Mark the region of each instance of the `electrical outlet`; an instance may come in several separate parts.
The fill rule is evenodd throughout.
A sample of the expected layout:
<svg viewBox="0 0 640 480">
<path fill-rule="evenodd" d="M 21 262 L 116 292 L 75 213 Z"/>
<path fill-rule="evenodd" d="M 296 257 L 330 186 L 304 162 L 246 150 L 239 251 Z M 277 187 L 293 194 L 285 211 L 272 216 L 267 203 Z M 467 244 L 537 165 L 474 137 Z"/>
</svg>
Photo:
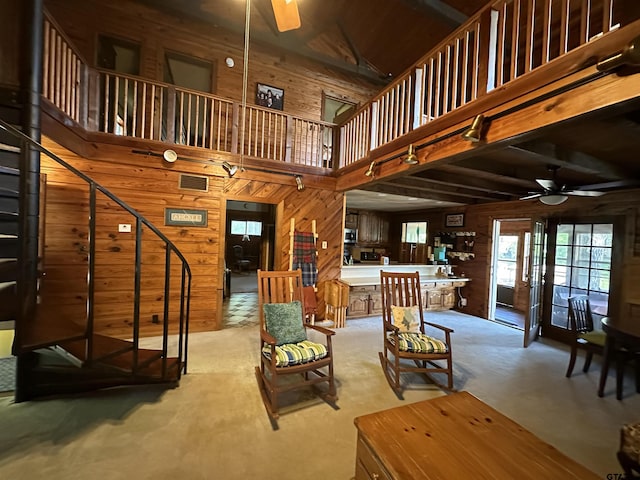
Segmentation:
<svg viewBox="0 0 640 480">
<path fill-rule="evenodd" d="M 152 323 L 157 324 L 159 323 L 159 315 L 157 314 L 153 314 L 152 317 Z"/>
<path fill-rule="evenodd" d="M 123 233 L 129 233 L 132 231 L 131 228 L 131 224 L 119 224 L 118 227 L 118 232 Z"/>
<path fill-rule="evenodd" d="M 467 305 L 467 299 L 463 297 L 463 298 L 460 299 L 460 303 L 462 307 L 468 306 Z"/>
<path fill-rule="evenodd" d="M 327 241 L 322 241 L 321 246 L 322 249 L 327 249 L 328 245 Z"/>
</svg>

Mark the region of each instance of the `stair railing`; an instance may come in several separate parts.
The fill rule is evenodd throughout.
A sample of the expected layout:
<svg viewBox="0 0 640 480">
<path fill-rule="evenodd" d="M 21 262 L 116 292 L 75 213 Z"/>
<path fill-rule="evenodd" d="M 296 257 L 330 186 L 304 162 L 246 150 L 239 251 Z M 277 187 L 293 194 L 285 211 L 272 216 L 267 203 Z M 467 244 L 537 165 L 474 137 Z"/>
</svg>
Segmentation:
<svg viewBox="0 0 640 480">
<path fill-rule="evenodd" d="M 112 201 L 134 218 L 136 235 L 135 246 L 134 299 L 132 335 L 132 370 L 135 375 L 157 359 L 162 359 L 162 377 L 167 378 L 170 369 L 177 368 L 177 375 L 187 372 L 190 301 L 192 276 L 190 267 L 186 259 L 173 242 L 172 242 L 146 218 L 107 189 L 11 125 L 0 119 L 0 128 L 19 139 L 23 145 L 28 144 L 34 149 L 44 154 L 66 169 L 87 184 L 89 192 L 89 210 L 87 300 L 85 335 L 87 340 L 86 358 L 89 363 L 123 352 L 111 352 L 103 357 L 94 356 L 93 342 L 95 311 L 96 229 L 96 195 L 98 191 Z M 141 362 L 138 357 L 140 339 L 141 293 L 141 274 L 143 246 L 142 241 L 143 226 L 149 230 L 162 241 L 166 252 L 164 266 L 165 275 L 164 282 L 163 330 L 161 351 L 154 357 L 148 358 Z M 176 256 L 180 263 L 181 274 L 180 283 L 178 341 L 177 346 L 177 361 L 171 365 L 167 361 L 169 345 L 171 266 L 172 255 Z"/>
</svg>

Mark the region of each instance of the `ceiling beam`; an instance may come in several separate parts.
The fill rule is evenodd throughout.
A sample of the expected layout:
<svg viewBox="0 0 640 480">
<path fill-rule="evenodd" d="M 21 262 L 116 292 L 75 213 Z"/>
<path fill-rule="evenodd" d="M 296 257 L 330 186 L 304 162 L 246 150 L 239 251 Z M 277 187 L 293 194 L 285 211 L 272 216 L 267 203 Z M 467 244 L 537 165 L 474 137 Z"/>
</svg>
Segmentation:
<svg viewBox="0 0 640 480">
<path fill-rule="evenodd" d="M 453 195 L 468 198 L 492 201 L 501 201 L 510 199 L 511 195 L 507 195 L 493 194 L 486 191 L 481 192 L 473 189 L 469 189 L 462 185 L 448 187 L 419 177 L 402 177 L 391 180 L 379 182 L 386 185 L 394 185 L 405 189 L 418 190 L 430 194 L 435 193 Z"/>
<path fill-rule="evenodd" d="M 515 189 L 509 185 L 486 179 L 482 179 L 475 177 L 464 177 L 457 174 L 447 172 L 434 169 L 427 169 L 412 176 L 422 178 L 438 184 L 453 187 L 463 187 L 472 190 L 476 190 L 494 194 L 510 196 L 518 196 L 521 192 L 520 188 Z"/>
<path fill-rule="evenodd" d="M 398 186 L 391 184 L 385 184 L 378 183 L 374 184 L 369 184 L 359 189 L 364 190 L 406 197 L 412 197 L 431 200 L 463 204 L 477 203 L 472 201 L 467 197 L 463 197 L 449 194 L 435 193 L 429 193 L 418 190 L 408 190 L 407 188 Z"/>
<path fill-rule="evenodd" d="M 467 166 L 462 166 L 458 164 L 450 164 L 438 166 L 438 169 L 447 172 L 470 178 L 484 179 L 525 189 L 539 188 L 535 181 L 510 176 L 498 171 L 495 166 L 490 165 L 488 162 L 483 161 L 481 166 L 482 170 Z"/>
</svg>

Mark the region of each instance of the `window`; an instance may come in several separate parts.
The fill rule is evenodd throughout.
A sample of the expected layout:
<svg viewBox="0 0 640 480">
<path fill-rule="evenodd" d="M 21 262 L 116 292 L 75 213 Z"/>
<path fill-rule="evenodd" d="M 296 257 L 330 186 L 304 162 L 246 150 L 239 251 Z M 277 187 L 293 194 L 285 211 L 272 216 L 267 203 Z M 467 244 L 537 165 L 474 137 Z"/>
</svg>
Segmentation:
<svg viewBox="0 0 640 480">
<path fill-rule="evenodd" d="M 261 236 L 262 232 L 262 222 L 256 221 L 249 221 L 231 220 L 231 234 L 235 235 L 252 236 Z"/>
<path fill-rule="evenodd" d="M 402 242 L 406 243 L 425 244 L 427 243 L 427 222 L 404 222 L 402 225 Z"/>
<path fill-rule="evenodd" d="M 517 266 L 518 242 L 519 238 L 518 235 L 500 235 L 498 242 L 497 282 L 498 285 L 515 287 L 515 282 Z"/>
<path fill-rule="evenodd" d="M 165 52 L 164 75 L 164 81 L 177 86 L 208 93 L 212 93 L 213 64 L 209 62 L 190 56 L 173 52 Z"/>
<path fill-rule="evenodd" d="M 132 75 L 139 75 L 140 59 L 140 46 L 134 42 L 110 37 L 103 35 L 99 35 L 98 40 L 97 65 L 98 67 L 115 71 L 121 73 Z"/>
</svg>

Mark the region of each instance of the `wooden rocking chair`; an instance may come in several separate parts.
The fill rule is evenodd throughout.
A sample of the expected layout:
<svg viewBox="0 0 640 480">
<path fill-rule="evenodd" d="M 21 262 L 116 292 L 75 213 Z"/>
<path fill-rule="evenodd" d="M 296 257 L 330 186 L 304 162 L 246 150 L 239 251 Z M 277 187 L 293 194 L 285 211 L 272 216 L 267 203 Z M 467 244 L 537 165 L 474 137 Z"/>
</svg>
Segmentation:
<svg viewBox="0 0 640 480">
<path fill-rule="evenodd" d="M 398 397 L 402 400 L 401 373 L 412 372 L 425 374 L 433 383 L 447 390 L 453 390 L 452 351 L 450 336 L 453 330 L 443 326 L 425 321 L 421 295 L 419 273 L 394 273 L 381 271 L 381 278 L 383 317 L 384 352 L 379 353 L 381 363 L 387 380 Z M 426 334 L 427 326 L 437 329 L 444 335 L 444 341 Z M 447 375 L 447 386 L 442 385 L 433 378 L 433 373 L 443 373 Z"/>
<path fill-rule="evenodd" d="M 260 323 L 260 366 L 255 369 L 256 376 L 264 404 L 273 424 L 279 417 L 278 395 L 284 392 L 311 386 L 321 398 L 337 409 L 335 403 L 337 399 L 333 370 L 333 356 L 331 338 L 335 332 L 325 328 L 304 322 L 304 301 L 302 275 L 301 271 L 258 271 L 258 303 Z M 307 331 L 315 331 L 317 335 L 324 335 L 324 343 L 315 343 L 307 339 Z M 325 382 L 329 385 L 325 389 L 317 388 L 318 384 Z"/>
</svg>

